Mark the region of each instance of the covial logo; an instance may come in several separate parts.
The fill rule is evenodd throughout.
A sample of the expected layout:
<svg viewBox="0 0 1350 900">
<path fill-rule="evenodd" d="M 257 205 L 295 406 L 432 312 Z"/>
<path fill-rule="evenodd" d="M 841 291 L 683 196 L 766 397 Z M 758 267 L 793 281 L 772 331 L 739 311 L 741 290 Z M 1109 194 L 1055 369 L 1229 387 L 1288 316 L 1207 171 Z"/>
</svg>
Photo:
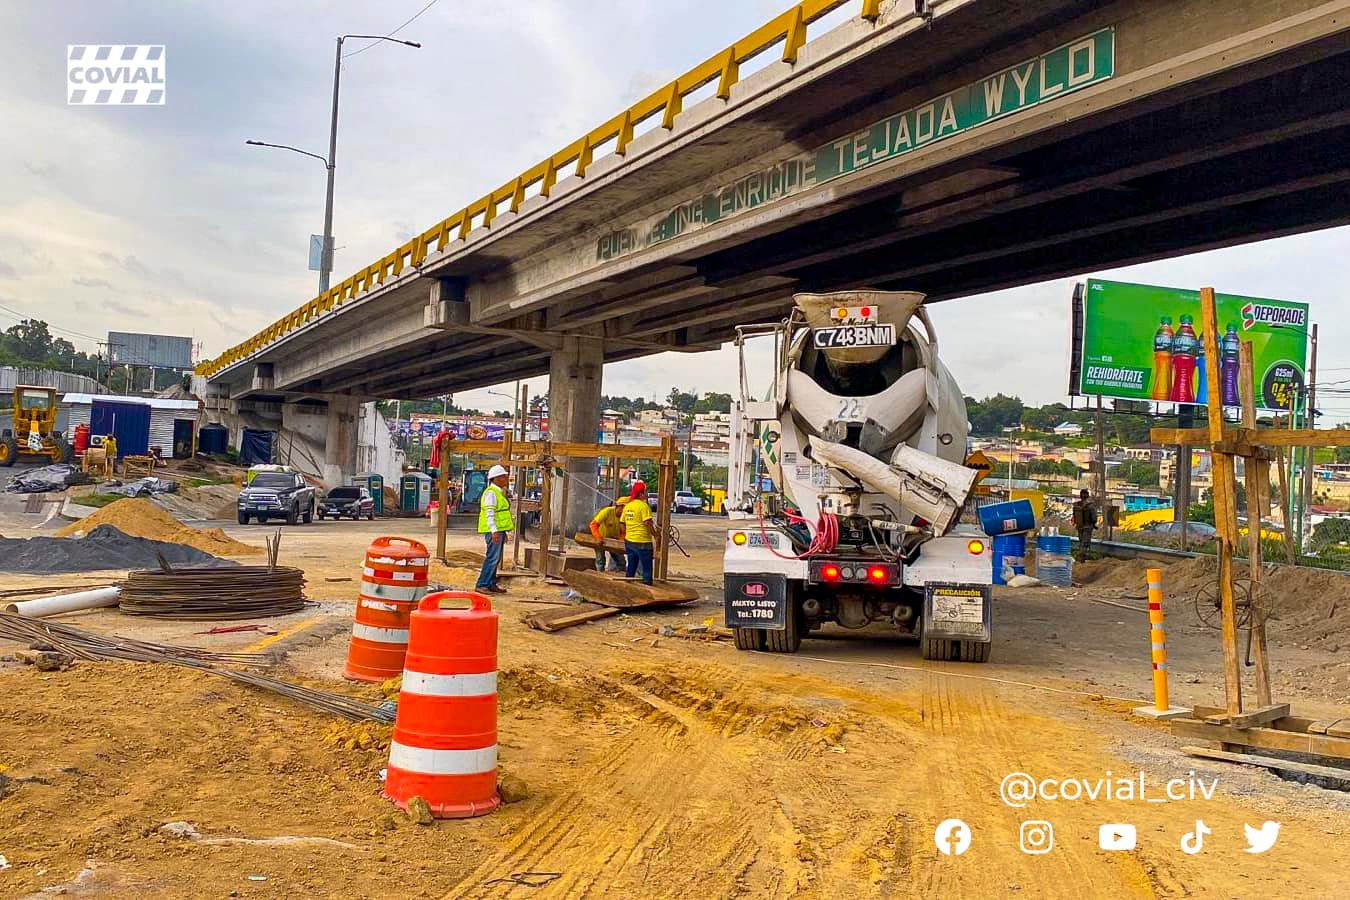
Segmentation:
<svg viewBox="0 0 1350 900">
<path fill-rule="evenodd" d="M 959 856 L 969 849 L 973 835 L 969 827 L 964 821 L 957 819 L 949 819 L 941 822 L 935 830 L 934 836 L 935 844 L 942 854 L 950 856 Z"/>
<path fill-rule="evenodd" d="M 1240 311 L 1244 330 L 1248 330 L 1258 324 L 1265 324 L 1277 327 L 1284 326 L 1304 327 L 1306 321 L 1306 309 L 1250 302 L 1244 305 Z"/>
<path fill-rule="evenodd" d="M 163 105 L 165 101 L 165 45 L 67 45 L 68 74 L 68 105 Z"/>
</svg>

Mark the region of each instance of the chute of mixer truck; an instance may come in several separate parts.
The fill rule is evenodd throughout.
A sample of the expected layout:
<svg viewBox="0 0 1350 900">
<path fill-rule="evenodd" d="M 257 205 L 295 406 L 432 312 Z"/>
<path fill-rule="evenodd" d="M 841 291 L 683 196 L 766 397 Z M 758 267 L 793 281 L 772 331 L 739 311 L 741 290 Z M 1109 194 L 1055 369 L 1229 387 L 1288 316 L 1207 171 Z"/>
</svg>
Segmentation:
<svg viewBox="0 0 1350 900">
<path fill-rule="evenodd" d="M 919 638 L 924 658 L 982 662 L 988 660 L 992 631 L 990 596 L 992 577 L 990 539 L 958 521 L 978 473 L 963 466 L 968 430 L 964 396 L 939 357 L 936 333 L 919 293 L 866 291 L 797 295 L 790 317 L 778 323 L 737 329 L 741 363 L 740 396 L 732 410 L 732 441 L 727 508 L 730 521 L 724 558 L 725 616 L 740 649 L 796 652 L 804 636 L 830 622 L 853 630 L 881 622 Z M 755 382 L 750 367 L 766 351 L 772 352 L 771 380 Z"/>
</svg>

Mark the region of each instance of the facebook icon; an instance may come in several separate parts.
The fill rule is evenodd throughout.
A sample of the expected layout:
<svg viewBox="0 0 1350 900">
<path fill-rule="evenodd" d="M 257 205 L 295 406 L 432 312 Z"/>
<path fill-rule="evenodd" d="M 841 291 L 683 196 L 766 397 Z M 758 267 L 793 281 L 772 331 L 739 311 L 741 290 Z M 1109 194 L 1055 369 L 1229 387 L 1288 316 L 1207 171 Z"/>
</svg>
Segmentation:
<svg viewBox="0 0 1350 900">
<path fill-rule="evenodd" d="M 972 838 L 971 830 L 964 821 L 957 819 L 949 819 L 941 822 L 935 830 L 934 838 L 938 850 L 945 855 L 961 855 L 969 849 Z"/>
</svg>

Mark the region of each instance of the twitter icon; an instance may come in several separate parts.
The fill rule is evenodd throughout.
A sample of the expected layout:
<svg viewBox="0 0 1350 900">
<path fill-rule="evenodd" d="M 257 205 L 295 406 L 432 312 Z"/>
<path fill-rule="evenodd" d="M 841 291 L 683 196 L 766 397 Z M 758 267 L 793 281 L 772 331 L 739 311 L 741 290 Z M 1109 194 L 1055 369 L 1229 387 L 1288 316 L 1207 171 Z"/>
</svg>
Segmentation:
<svg viewBox="0 0 1350 900">
<path fill-rule="evenodd" d="M 1273 847 L 1279 834 L 1281 824 L 1273 821 L 1265 821 L 1259 829 L 1244 823 L 1244 831 L 1248 846 L 1246 852 L 1254 854 L 1264 853 Z"/>
</svg>

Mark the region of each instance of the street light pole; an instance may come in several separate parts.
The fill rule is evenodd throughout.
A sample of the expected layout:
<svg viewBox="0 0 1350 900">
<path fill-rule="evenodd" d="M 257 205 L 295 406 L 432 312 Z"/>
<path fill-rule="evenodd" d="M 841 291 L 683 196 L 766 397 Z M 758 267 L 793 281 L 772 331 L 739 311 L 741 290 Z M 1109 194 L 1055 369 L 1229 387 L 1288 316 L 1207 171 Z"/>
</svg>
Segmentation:
<svg viewBox="0 0 1350 900">
<path fill-rule="evenodd" d="M 326 292 L 330 286 L 333 263 L 333 244 L 332 225 L 334 205 L 337 135 L 342 52 L 344 41 L 348 39 L 356 39 L 391 42 L 414 48 L 420 48 L 422 44 L 386 36 L 345 34 L 338 37 L 336 41 L 330 124 L 330 138 L 327 158 L 292 147 L 249 140 L 247 144 L 291 150 L 320 160 L 325 164 L 327 171 L 325 209 L 319 275 L 319 294 Z"/>
</svg>

